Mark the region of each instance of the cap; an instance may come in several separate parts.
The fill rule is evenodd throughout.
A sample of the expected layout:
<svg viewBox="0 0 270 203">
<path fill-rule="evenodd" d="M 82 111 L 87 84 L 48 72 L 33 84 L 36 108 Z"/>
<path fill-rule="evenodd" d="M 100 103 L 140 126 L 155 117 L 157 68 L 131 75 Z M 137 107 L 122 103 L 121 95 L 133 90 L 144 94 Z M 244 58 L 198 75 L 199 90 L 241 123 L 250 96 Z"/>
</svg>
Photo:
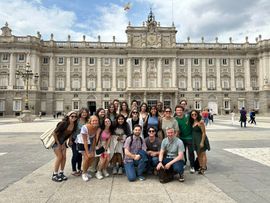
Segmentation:
<svg viewBox="0 0 270 203">
<path fill-rule="evenodd" d="M 77 116 L 77 112 L 75 111 L 71 111 L 67 113 L 66 116 L 68 116 L 68 117 L 73 114 L 76 114 Z"/>
</svg>

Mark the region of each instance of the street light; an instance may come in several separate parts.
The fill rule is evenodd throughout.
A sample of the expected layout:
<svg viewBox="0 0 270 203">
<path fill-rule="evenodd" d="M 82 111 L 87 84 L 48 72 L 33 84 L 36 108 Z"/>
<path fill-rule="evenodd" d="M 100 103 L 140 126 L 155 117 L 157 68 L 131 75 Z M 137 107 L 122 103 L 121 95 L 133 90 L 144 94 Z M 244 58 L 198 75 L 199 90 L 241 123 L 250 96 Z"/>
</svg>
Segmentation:
<svg viewBox="0 0 270 203">
<path fill-rule="evenodd" d="M 30 70 L 30 65 L 31 64 L 27 63 L 24 69 L 20 70 L 17 70 L 16 72 L 16 76 L 18 77 L 22 77 L 22 78 L 26 84 L 26 91 L 25 106 L 25 110 L 29 110 L 29 81 L 32 79 L 34 79 L 34 82 L 38 82 L 37 81 L 39 77 L 38 73 L 35 73 L 35 75 L 31 69 Z"/>
</svg>

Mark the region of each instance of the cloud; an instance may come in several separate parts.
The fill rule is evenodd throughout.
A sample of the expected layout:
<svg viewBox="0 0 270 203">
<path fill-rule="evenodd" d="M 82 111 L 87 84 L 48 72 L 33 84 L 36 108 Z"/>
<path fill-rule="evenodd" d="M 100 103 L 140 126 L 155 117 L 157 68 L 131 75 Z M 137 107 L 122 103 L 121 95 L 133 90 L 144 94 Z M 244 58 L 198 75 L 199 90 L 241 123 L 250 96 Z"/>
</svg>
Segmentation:
<svg viewBox="0 0 270 203">
<path fill-rule="evenodd" d="M 110 4 L 105 7 L 98 7 L 98 16 L 100 16 L 96 19 L 93 19 L 91 25 L 93 25 L 94 29 L 89 30 L 90 34 L 93 38 L 97 38 L 98 35 L 102 36 L 101 37 L 101 41 L 112 41 L 113 36 L 117 37 L 116 38 L 116 41 L 127 41 L 127 39 L 125 31 L 127 27 L 128 23 L 128 19 L 124 10 L 123 6 L 121 6 L 114 4 Z"/>
<path fill-rule="evenodd" d="M 72 39 L 81 40 L 83 33 L 75 31 L 74 28 L 77 20 L 75 12 L 70 11 L 66 11 L 56 6 L 53 6 L 49 8 L 42 6 L 42 0 L 26 1 L 20 0 L 14 1 L 12 0 L 0 1 L 0 24 L 4 25 L 5 21 L 9 23 L 9 27 L 13 30 L 13 35 L 36 35 L 37 30 L 42 34 L 42 38 L 46 40 L 50 39 L 50 34 L 53 33 L 55 40 L 66 40 L 69 33 L 72 37 Z"/>
<path fill-rule="evenodd" d="M 170 26 L 173 20 L 178 31 L 177 36 L 177 41 L 184 42 L 189 35 L 191 37 L 191 41 L 195 41 L 199 42 L 201 37 L 204 36 L 205 41 L 213 41 L 216 36 L 223 42 L 228 42 L 229 37 L 232 37 L 234 42 L 244 42 L 245 36 L 249 36 L 250 41 L 256 41 L 254 40 L 259 34 L 263 34 L 266 38 L 270 38 L 270 17 L 269 12 L 270 6 L 270 2 L 266 0 L 260 0 L 256 1 L 250 0 L 218 0 L 220 1 L 212 0 L 190 0 L 186 1 L 180 0 L 173 0 L 173 17 L 172 14 L 172 0 L 168 1 L 160 0 L 136 0 L 140 3 L 145 2 L 152 5 L 156 20 L 161 22 L 161 26 Z"/>
</svg>

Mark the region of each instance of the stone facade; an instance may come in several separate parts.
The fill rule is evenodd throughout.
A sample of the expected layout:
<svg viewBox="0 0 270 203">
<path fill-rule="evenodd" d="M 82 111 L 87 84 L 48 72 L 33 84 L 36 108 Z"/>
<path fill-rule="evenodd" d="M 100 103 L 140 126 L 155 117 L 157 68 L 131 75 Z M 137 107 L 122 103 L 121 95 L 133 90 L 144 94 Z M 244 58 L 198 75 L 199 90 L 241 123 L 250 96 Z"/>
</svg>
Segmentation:
<svg viewBox="0 0 270 203">
<path fill-rule="evenodd" d="M 268 114 L 270 110 L 270 40 L 263 40 L 260 36 L 255 43 L 249 43 L 247 37 L 245 43 L 235 44 L 231 38 L 229 43 L 219 43 L 217 38 L 215 43 L 206 43 L 202 37 L 202 43 L 193 43 L 189 40 L 185 43 L 176 43 L 176 30 L 174 26 L 168 27 L 161 27 L 157 21 L 151 11 L 147 20 L 140 26 L 136 27 L 129 24 L 126 30 L 127 36 L 127 43 L 115 42 L 115 36 L 112 42 L 101 42 L 100 37 L 97 42 L 87 42 L 84 35 L 82 41 L 71 41 L 69 35 L 67 41 L 55 41 L 52 33 L 50 41 L 42 40 L 40 33 L 35 36 L 14 36 L 7 23 L 2 29 L 0 40 L 0 115 L 19 115 L 25 104 L 25 96 L 26 92 L 25 81 L 21 78 L 16 76 L 16 70 L 21 70 L 29 63 L 34 74 L 39 73 L 39 81 L 31 80 L 29 88 L 29 106 L 36 114 L 40 111 L 50 114 L 57 112 L 65 112 L 87 106 L 93 111 L 99 107 L 106 107 L 115 97 L 121 101 L 125 100 L 129 102 L 134 99 L 151 105 L 161 100 L 165 105 L 175 106 L 181 99 L 187 99 L 189 108 L 201 109 L 209 106 L 216 114 L 226 114 L 233 110 L 237 112 L 243 105 L 249 110 L 253 108 L 262 114 Z"/>
</svg>

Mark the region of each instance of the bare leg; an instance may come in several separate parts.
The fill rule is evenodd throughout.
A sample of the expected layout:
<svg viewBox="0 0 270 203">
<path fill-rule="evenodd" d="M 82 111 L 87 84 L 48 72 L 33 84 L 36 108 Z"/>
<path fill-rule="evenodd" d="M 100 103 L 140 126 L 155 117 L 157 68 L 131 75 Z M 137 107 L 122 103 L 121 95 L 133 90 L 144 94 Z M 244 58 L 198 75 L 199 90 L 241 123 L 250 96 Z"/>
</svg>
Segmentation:
<svg viewBox="0 0 270 203">
<path fill-rule="evenodd" d="M 62 155 L 61 146 L 58 146 L 58 147 L 54 149 L 54 154 L 55 152 L 56 158 L 54 168 L 54 172 L 58 172 L 60 165 L 62 161 Z"/>
<path fill-rule="evenodd" d="M 62 147 L 61 154 L 62 152 L 62 158 L 61 163 L 60 167 L 61 165 L 60 169 L 63 171 L 65 167 L 66 159 L 66 148 L 65 143 Z"/>
</svg>

